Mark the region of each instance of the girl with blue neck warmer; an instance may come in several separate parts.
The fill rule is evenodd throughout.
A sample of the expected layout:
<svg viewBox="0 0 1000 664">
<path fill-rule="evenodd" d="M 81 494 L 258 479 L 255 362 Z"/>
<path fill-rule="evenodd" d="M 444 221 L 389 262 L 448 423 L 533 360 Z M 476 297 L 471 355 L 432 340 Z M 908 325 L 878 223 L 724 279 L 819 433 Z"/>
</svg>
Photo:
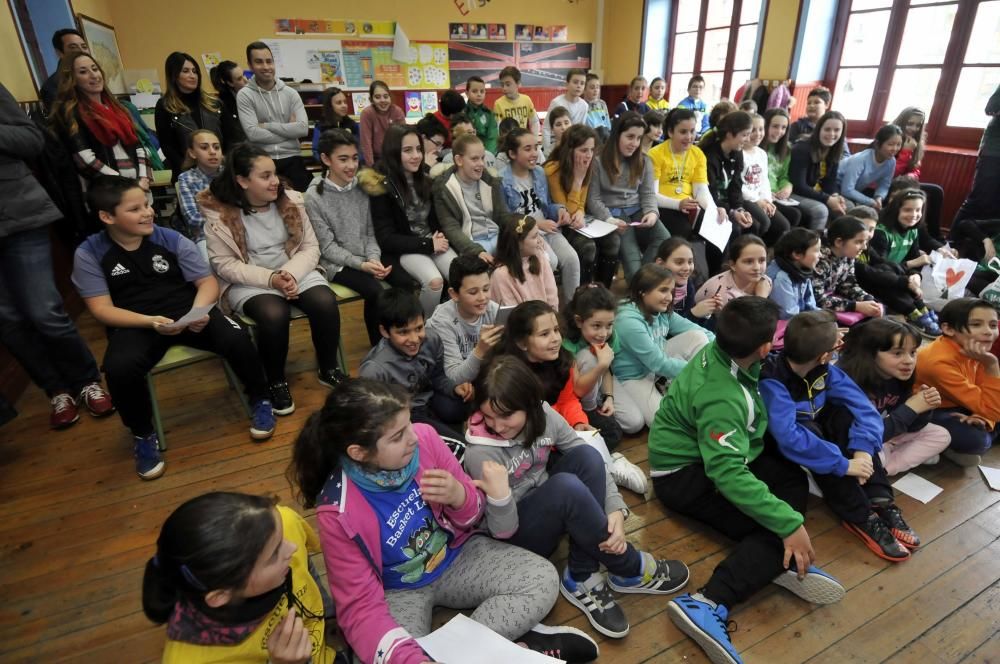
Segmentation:
<svg viewBox="0 0 1000 664">
<path fill-rule="evenodd" d="M 558 576 L 550 562 L 536 555 L 480 533 L 478 526 L 484 516 L 491 532 L 512 536 L 517 527 L 516 507 L 508 483 L 506 469 L 495 463 L 483 463 L 481 480 L 471 480 L 452 451 L 429 425 L 411 423 L 407 396 L 402 387 L 362 378 L 346 380 L 334 388 L 322 409 L 311 416 L 296 442 L 290 471 L 306 507 L 315 507 L 330 588 L 337 610 L 337 621 L 351 647 L 363 662 L 415 664 L 431 661 L 415 639 L 430 633 L 434 605 L 471 610 L 469 617 L 529 649 L 543 651 L 570 662 L 589 661 L 598 657 L 597 645 L 577 629 L 547 627 L 537 624 L 552 608 L 558 593 Z"/>
</svg>

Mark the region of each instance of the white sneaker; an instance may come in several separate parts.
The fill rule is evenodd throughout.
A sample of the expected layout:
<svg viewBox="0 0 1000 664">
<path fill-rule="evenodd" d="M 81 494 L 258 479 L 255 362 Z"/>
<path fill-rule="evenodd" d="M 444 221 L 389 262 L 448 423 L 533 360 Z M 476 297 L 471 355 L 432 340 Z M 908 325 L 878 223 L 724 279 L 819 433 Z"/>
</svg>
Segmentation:
<svg viewBox="0 0 1000 664">
<path fill-rule="evenodd" d="M 921 465 L 935 465 L 939 463 L 940 459 L 940 455 L 936 454 L 922 462 Z"/>
<path fill-rule="evenodd" d="M 613 462 L 609 470 L 612 477 L 617 485 L 622 486 L 641 495 L 645 495 L 647 488 L 646 477 L 640 468 L 636 465 L 632 463 L 620 453 L 614 453 L 612 456 Z"/>
</svg>

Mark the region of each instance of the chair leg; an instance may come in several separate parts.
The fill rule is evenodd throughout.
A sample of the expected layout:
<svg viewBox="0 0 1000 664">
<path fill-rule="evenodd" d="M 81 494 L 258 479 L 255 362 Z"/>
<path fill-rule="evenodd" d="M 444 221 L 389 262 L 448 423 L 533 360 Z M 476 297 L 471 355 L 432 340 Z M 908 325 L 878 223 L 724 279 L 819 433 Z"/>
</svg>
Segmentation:
<svg viewBox="0 0 1000 664">
<path fill-rule="evenodd" d="M 147 388 L 151 401 L 154 429 L 157 435 L 158 443 L 158 447 L 161 452 L 167 449 L 166 439 L 161 417 L 155 385 L 154 378 L 151 373 L 147 373 L 146 378 Z"/>
<path fill-rule="evenodd" d="M 251 409 L 244 389 L 227 360 L 222 359 L 223 366 L 229 385 L 236 393 L 244 410 L 249 418 L 252 414 Z"/>
</svg>

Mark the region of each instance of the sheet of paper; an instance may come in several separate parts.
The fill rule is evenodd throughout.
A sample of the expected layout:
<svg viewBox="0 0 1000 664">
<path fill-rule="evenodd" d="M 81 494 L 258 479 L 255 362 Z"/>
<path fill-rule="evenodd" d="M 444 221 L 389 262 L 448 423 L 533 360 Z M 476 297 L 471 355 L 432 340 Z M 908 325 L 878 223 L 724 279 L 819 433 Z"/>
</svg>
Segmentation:
<svg viewBox="0 0 1000 664">
<path fill-rule="evenodd" d="M 787 199 L 774 199 L 774 203 L 785 206 L 792 207 L 799 206 L 799 202 L 794 199 L 789 198 Z"/>
<path fill-rule="evenodd" d="M 458 614 L 442 627 L 428 635 L 417 639 L 422 648 L 437 661 L 449 664 L 509 664 L 513 662 L 520 664 L 557 664 L 564 661 L 522 648 L 462 614 Z"/>
<path fill-rule="evenodd" d="M 587 440 L 594 438 L 600 433 L 599 430 L 577 430 L 576 433 L 577 436 L 582 439 Z"/>
<path fill-rule="evenodd" d="M 699 230 L 699 235 L 719 249 L 724 255 L 732 233 L 732 220 L 726 219 L 722 224 L 718 223 L 718 209 L 713 201 L 705 210 Z"/>
<path fill-rule="evenodd" d="M 215 305 L 213 304 L 192 307 L 190 311 L 181 318 L 169 325 L 161 328 L 169 331 L 178 330 L 186 327 L 192 323 L 204 317 Z"/>
<path fill-rule="evenodd" d="M 573 230 L 587 237 L 595 239 L 605 236 L 613 232 L 617 231 L 617 225 L 598 219 L 593 219 L 587 223 L 584 227 Z"/>
<path fill-rule="evenodd" d="M 913 473 L 908 473 L 891 485 L 896 489 L 926 504 L 940 493 L 944 489 Z"/>
<path fill-rule="evenodd" d="M 979 468 L 985 480 L 992 490 L 1000 491 L 1000 469 L 980 465 Z"/>
</svg>

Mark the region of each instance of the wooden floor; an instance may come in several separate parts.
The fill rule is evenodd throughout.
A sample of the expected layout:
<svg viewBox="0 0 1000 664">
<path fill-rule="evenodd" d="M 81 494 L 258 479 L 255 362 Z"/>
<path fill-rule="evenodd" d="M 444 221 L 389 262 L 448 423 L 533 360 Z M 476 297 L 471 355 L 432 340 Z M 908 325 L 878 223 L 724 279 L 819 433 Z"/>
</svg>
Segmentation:
<svg viewBox="0 0 1000 664">
<path fill-rule="evenodd" d="M 262 445 L 250 442 L 240 406 L 217 363 L 204 363 L 157 378 L 169 441 L 166 476 L 146 483 L 134 476 L 129 437 L 117 417 L 98 421 L 86 416 L 71 430 L 52 433 L 47 427 L 47 404 L 38 390 L 31 387 L 17 405 L 22 416 L 0 429 L 0 502 L 4 505 L 0 534 L 0 662 L 147 662 L 159 659 L 165 631 L 148 623 L 140 608 L 141 575 L 163 519 L 182 501 L 212 489 L 274 494 L 292 505 L 284 473 L 295 434 L 328 392 L 315 381 L 315 363 L 305 323 L 295 323 L 289 361 L 292 391 L 299 410 L 280 421 L 276 436 Z M 918 471 L 945 491 L 927 506 L 901 495 L 898 504 L 926 544 L 908 562 L 894 566 L 873 556 L 839 526 L 828 510 L 816 503 L 808 513 L 807 524 L 821 564 L 849 589 L 840 605 L 816 608 L 776 587 L 766 589 L 732 615 L 739 626 L 732 639 L 748 663 L 839 662 L 947 663 L 1000 661 L 1000 492 L 990 492 L 975 469 L 963 469 L 946 462 Z M 623 491 L 633 512 L 626 525 L 631 542 L 658 555 L 681 559 L 691 567 L 691 588 L 700 587 L 726 553 L 727 541 L 691 522 L 667 513 L 657 500 Z M 603 663 L 697 663 L 707 661 L 697 647 L 674 628 L 665 614 L 663 597 L 625 595 L 621 601 L 633 627 L 629 636 L 619 641 L 600 639 Z M 359 302 L 342 307 L 349 364 L 355 370 L 366 349 Z M 560 598 L 546 622 L 569 624 L 593 632 L 579 611 Z M 79 324 L 98 358 L 104 351 L 103 330 L 85 314 Z M 625 455 L 648 470 L 645 434 L 623 443 Z M 987 455 L 987 464 L 1000 467 L 1000 450 Z M 565 547 L 552 558 L 561 569 Z"/>
</svg>

